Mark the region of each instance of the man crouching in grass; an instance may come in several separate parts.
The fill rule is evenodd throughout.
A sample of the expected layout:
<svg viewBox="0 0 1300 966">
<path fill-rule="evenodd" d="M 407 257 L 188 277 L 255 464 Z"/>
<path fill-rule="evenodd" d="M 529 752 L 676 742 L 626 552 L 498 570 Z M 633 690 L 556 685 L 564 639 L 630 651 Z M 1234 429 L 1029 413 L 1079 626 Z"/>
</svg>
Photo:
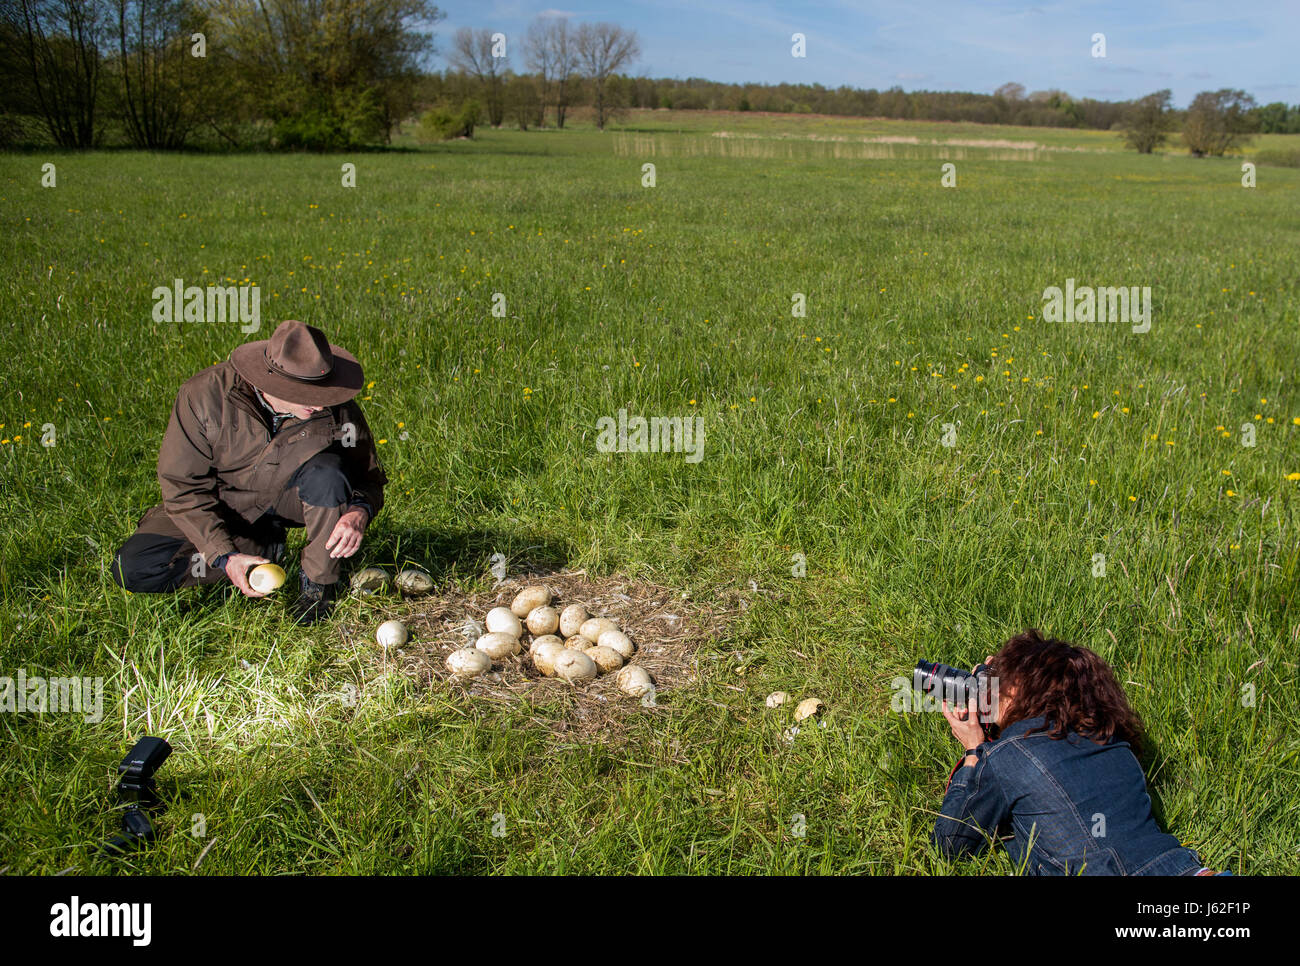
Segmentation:
<svg viewBox="0 0 1300 966">
<path fill-rule="evenodd" d="M 164 502 L 148 511 L 112 561 L 114 581 L 129 591 L 155 593 L 227 580 L 247 597 L 263 597 L 247 583 L 251 567 L 283 558 L 287 527 L 306 527 L 307 541 L 301 556 L 301 593 L 290 609 L 296 623 L 307 625 L 329 616 L 344 561 L 360 548 L 365 528 L 382 506 L 385 479 L 365 417 L 353 399 L 364 385 L 362 368 L 353 355 L 330 343 L 320 330 L 297 321 L 284 321 L 269 340 L 249 342 L 235 349 L 228 360 L 203 370 L 181 386 L 159 454 L 157 473 Z"/>
</svg>

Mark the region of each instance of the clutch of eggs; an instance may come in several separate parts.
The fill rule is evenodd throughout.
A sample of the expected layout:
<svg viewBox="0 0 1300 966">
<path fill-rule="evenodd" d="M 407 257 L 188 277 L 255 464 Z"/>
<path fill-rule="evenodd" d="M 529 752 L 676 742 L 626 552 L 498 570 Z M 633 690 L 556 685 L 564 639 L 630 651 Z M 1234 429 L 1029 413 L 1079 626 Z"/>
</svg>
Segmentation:
<svg viewBox="0 0 1300 966">
<path fill-rule="evenodd" d="M 543 585 L 529 585 L 519 591 L 508 606 L 496 606 L 489 610 L 484 621 L 487 633 L 478 639 L 475 647 L 493 661 L 521 653 L 521 638 L 526 630 L 533 637 L 527 649 L 533 665 L 545 677 L 558 677 L 575 684 L 586 683 L 603 674 L 613 674 L 620 691 L 637 698 L 653 690 L 653 683 L 645 669 L 628 663 L 636 652 L 633 643 L 612 618 L 592 616 L 583 604 L 574 603 L 557 610 L 552 592 Z M 452 670 L 452 658 L 456 658 L 458 666 L 467 659 L 458 652 L 448 659 L 448 668 Z M 458 677 L 473 677 L 473 671 L 452 672 Z"/>
</svg>

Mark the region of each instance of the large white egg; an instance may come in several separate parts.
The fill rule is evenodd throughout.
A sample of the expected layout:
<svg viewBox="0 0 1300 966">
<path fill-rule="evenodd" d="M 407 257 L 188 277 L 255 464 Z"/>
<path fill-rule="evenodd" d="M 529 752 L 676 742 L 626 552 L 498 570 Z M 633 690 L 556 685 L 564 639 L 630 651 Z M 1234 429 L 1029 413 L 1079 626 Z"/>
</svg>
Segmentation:
<svg viewBox="0 0 1300 966">
<path fill-rule="evenodd" d="M 446 660 L 446 667 L 456 678 L 470 678 L 475 677 L 487 671 L 491 666 L 491 658 L 483 651 L 477 648 L 463 648 L 452 653 Z"/>
<path fill-rule="evenodd" d="M 369 596 L 384 590 L 389 580 L 387 572 L 377 567 L 367 567 L 352 576 L 350 582 L 352 590 L 364 596 Z"/>
<path fill-rule="evenodd" d="M 420 569 L 408 568 L 398 573 L 394 581 L 396 587 L 403 595 L 414 596 L 428 593 L 433 589 L 434 583 L 430 575 Z"/>
<path fill-rule="evenodd" d="M 564 649 L 562 645 L 554 643 L 555 638 L 549 636 L 540 643 L 530 649 L 530 654 L 536 668 L 544 675 L 549 677 L 556 675 L 555 660 Z"/>
<path fill-rule="evenodd" d="M 559 622 L 560 633 L 566 638 L 572 637 L 580 633 L 581 625 L 589 619 L 589 613 L 582 604 L 570 604 L 560 613 Z"/>
<path fill-rule="evenodd" d="M 565 645 L 561 638 L 553 634 L 549 634 L 535 637 L 529 647 L 530 653 L 543 644 L 552 644 L 556 645 L 562 649 Z"/>
<path fill-rule="evenodd" d="M 521 647 L 518 638 L 511 635 L 499 632 L 490 632 L 478 638 L 475 644 L 476 648 L 484 652 L 493 660 L 498 660 L 519 653 Z"/>
<path fill-rule="evenodd" d="M 615 681 L 620 690 L 633 697 L 641 697 L 653 690 L 653 685 L 649 676 L 645 669 L 637 665 L 627 665 L 620 670 L 616 676 Z"/>
<path fill-rule="evenodd" d="M 549 589 L 540 585 L 531 585 L 521 590 L 512 601 L 510 609 L 518 618 L 522 619 L 528 616 L 534 609 L 551 604 L 552 595 Z"/>
<path fill-rule="evenodd" d="M 607 630 L 619 630 L 618 626 L 613 620 L 602 617 L 593 617 L 582 623 L 579 629 L 579 633 L 590 640 L 598 642 L 601 633 Z"/>
<path fill-rule="evenodd" d="M 507 607 L 502 606 L 491 609 L 486 616 L 485 622 L 488 632 L 509 634 L 517 638 L 522 635 L 523 627 L 518 617 Z"/>
<path fill-rule="evenodd" d="M 376 641 L 385 648 L 394 647 L 399 647 L 407 642 L 409 636 L 407 628 L 400 620 L 390 620 L 381 624 L 376 631 Z"/>
<path fill-rule="evenodd" d="M 634 652 L 634 647 L 627 635 L 617 630 L 606 630 L 600 636 L 597 642 L 598 645 L 610 648 L 617 652 L 626 660 L 630 659 Z"/>
<path fill-rule="evenodd" d="M 583 653 L 595 663 L 600 673 L 606 673 L 617 670 L 623 666 L 624 660 L 618 652 L 608 647 L 598 645 L 587 649 Z"/>
<path fill-rule="evenodd" d="M 554 660 L 556 674 L 571 683 L 582 683 L 590 681 L 597 676 L 597 665 L 585 653 L 566 648 L 556 654 Z"/>
<path fill-rule="evenodd" d="M 526 623 L 529 630 L 532 634 L 542 636 L 553 634 L 558 629 L 559 621 L 559 616 L 553 607 L 541 606 L 531 611 L 527 616 Z"/>
</svg>

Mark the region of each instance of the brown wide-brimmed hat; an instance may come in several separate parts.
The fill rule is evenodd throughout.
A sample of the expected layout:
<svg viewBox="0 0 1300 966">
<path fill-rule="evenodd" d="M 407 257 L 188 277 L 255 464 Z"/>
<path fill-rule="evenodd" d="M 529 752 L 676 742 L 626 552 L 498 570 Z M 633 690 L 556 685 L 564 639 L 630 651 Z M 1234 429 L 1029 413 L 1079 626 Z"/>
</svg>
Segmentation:
<svg viewBox="0 0 1300 966">
<path fill-rule="evenodd" d="M 237 373 L 259 390 L 298 405 L 311 406 L 330 406 L 342 403 L 354 397 L 364 384 L 362 367 L 355 357 L 336 345 L 331 345 L 319 329 L 292 319 L 281 322 L 270 339 L 250 342 L 235 348 L 230 359 Z"/>
</svg>

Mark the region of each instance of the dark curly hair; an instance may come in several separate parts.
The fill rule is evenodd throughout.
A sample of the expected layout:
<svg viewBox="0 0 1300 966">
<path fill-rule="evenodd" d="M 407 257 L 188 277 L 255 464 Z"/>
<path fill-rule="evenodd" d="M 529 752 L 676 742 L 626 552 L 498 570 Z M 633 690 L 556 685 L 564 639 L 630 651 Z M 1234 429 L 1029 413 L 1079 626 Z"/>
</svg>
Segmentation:
<svg viewBox="0 0 1300 966">
<path fill-rule="evenodd" d="M 1003 728 L 1015 721 L 1043 717 L 1047 724 L 1030 732 L 1047 730 L 1052 739 L 1061 739 L 1072 731 L 1103 745 L 1112 739 L 1127 741 L 1137 755 L 1141 750 L 1142 724 L 1109 665 L 1093 651 L 1043 636 L 1037 629 L 1030 628 L 1008 640 L 993 658 L 992 665 L 1001 695 L 1012 692 L 1004 719 L 999 723 Z"/>
</svg>

